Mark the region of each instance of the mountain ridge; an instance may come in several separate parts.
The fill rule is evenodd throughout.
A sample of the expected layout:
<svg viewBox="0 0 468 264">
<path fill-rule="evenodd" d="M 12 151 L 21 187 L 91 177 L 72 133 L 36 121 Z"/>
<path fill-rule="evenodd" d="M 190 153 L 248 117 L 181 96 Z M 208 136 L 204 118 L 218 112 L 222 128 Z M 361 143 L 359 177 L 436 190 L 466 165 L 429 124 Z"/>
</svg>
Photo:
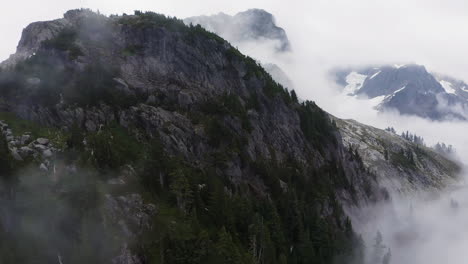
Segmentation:
<svg viewBox="0 0 468 264">
<path fill-rule="evenodd" d="M 239 13 L 232 16 L 222 13 L 210 16 L 202 16 L 190 17 L 183 20 L 187 24 L 199 24 L 208 30 L 216 33 L 221 36 L 224 36 L 230 43 L 238 43 L 250 41 L 259 41 L 263 39 L 268 40 L 273 40 L 279 42 L 275 49 L 280 52 L 286 52 L 291 50 L 291 45 L 284 29 L 277 26 L 274 16 L 270 13 L 262 9 L 250 9 Z"/>
<path fill-rule="evenodd" d="M 82 241 L 69 234 L 70 228 L 83 237 L 83 252 L 89 255 L 90 263 L 102 263 L 111 260 L 115 263 L 183 263 L 189 261 L 200 263 L 258 263 L 305 263 L 319 260 L 325 263 L 363 263 L 363 242 L 353 230 L 349 218 L 343 211 L 343 207 L 388 200 L 388 192 L 376 179 L 376 173 L 362 160 L 368 150 L 346 147 L 355 134 L 344 140 L 339 120 L 335 120 L 311 101 L 299 102 L 295 93 L 281 86 L 252 58 L 245 56 L 223 39 L 199 26 L 187 26 L 180 20 L 153 13 L 136 11 L 134 15 L 106 17 L 87 10 L 71 10 L 62 19 L 30 25 L 24 31 L 18 54 L 11 57 L 0 72 L 0 105 L 6 125 L 17 128 L 7 133 L 11 136 L 0 149 L 5 156 L 12 156 L 14 148 L 22 149 L 21 139 L 26 133 L 11 137 L 17 129 L 32 130 L 34 137 L 49 139 L 52 146 L 61 146 L 54 157 L 31 156 L 23 161 L 0 160 L 12 167 L 32 166 L 36 168 L 43 163 L 47 170 L 40 171 L 45 189 L 17 188 L 10 182 L 12 190 L 44 191 L 56 201 L 80 205 L 81 211 L 94 213 L 63 218 L 67 228 L 51 233 L 61 238 L 54 242 L 47 241 L 40 235 L 38 240 L 25 239 L 17 245 L 17 237 L 24 228 L 20 222 L 12 226 L 15 231 L 8 238 L 18 251 L 37 247 L 44 262 L 63 258 L 77 264 L 67 246 Z M 114 245 L 107 240 L 97 240 L 103 248 L 114 246 L 116 250 L 102 255 L 85 246 L 94 227 L 123 239 Z M 448 161 L 435 169 L 455 177 L 460 167 Z M 30 181 L 19 169 L 0 176 L 17 177 L 21 188 Z M 90 179 L 91 184 L 68 185 L 74 179 Z M 16 204 L 16 200 L 6 196 L 1 202 Z M 93 207 L 101 199 L 106 202 L 104 207 Z M 114 224 L 104 225 L 100 215 Z M 88 199 L 75 201 L 75 194 Z M 38 220 L 31 213 L 26 219 Z M 408 142 L 407 149 L 416 147 Z M 136 214 L 125 214 L 135 209 Z"/>
<path fill-rule="evenodd" d="M 353 96 L 367 97 L 378 101 L 377 109 L 383 112 L 390 109 L 398 110 L 400 114 L 413 115 L 432 120 L 449 120 L 453 119 L 466 120 L 467 114 L 466 110 L 468 106 L 467 101 L 468 92 L 465 90 L 467 86 L 464 82 L 440 74 L 428 72 L 423 65 L 409 64 L 407 65 L 398 65 L 366 66 L 348 69 L 337 70 L 333 71 L 336 83 L 343 87 L 346 94 Z"/>
</svg>

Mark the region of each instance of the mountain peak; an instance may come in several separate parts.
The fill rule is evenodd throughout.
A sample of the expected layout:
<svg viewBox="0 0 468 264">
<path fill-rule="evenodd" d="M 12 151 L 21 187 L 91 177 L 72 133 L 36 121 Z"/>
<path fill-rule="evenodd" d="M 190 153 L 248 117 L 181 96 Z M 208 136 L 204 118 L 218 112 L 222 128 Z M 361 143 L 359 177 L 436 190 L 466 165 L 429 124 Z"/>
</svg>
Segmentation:
<svg viewBox="0 0 468 264">
<path fill-rule="evenodd" d="M 199 16 L 186 18 L 184 21 L 188 24 L 199 24 L 209 30 L 221 35 L 234 44 L 238 44 L 243 42 L 256 41 L 260 39 L 264 39 L 276 41 L 278 42 L 276 49 L 281 52 L 289 51 L 291 48 L 290 42 L 284 29 L 276 25 L 275 17 L 270 13 L 262 9 L 250 9 L 239 13 L 232 16 L 221 13 L 210 16 Z"/>
<path fill-rule="evenodd" d="M 335 74 L 337 83 L 343 86 L 345 92 L 351 95 L 364 95 L 365 97 L 374 98 L 380 97 L 384 98 L 377 108 L 381 111 L 388 109 L 397 109 L 401 114 L 416 115 L 425 118 L 436 120 L 451 119 L 453 118 L 465 120 L 468 116 L 464 109 L 468 109 L 467 101 L 468 97 L 468 86 L 461 81 L 457 81 L 443 75 L 428 72 L 424 65 L 412 64 L 406 64 L 402 65 L 389 65 L 364 67 L 353 69 L 339 70 L 334 73 Z"/>
</svg>

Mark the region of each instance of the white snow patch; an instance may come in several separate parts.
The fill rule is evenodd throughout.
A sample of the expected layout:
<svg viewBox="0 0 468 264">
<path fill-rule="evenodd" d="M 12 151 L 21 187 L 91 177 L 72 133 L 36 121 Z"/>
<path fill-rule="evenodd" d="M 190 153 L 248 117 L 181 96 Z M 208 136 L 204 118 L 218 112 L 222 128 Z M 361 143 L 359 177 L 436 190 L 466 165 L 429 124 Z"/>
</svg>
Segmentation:
<svg viewBox="0 0 468 264">
<path fill-rule="evenodd" d="M 441 80 L 440 83 L 442 87 L 443 87 L 446 92 L 447 93 L 452 94 L 456 94 L 456 90 L 453 88 L 452 83 L 449 82 L 444 80 Z"/>
<path fill-rule="evenodd" d="M 398 69 L 402 67 L 406 66 L 406 64 L 394 64 L 394 67 Z"/>
<path fill-rule="evenodd" d="M 363 85 L 367 77 L 367 75 L 363 75 L 356 72 L 351 72 L 346 78 L 347 85 L 345 87 L 343 91 L 345 94 L 350 95 L 351 95 L 358 91 Z"/>
<path fill-rule="evenodd" d="M 369 79 L 373 79 L 375 77 L 382 72 L 380 71 L 377 72 L 370 77 Z"/>
<path fill-rule="evenodd" d="M 395 95 L 399 92 L 406 88 L 406 85 L 404 86 L 403 87 L 399 89 L 394 92 L 393 93 L 392 95 L 394 96 Z"/>
<path fill-rule="evenodd" d="M 380 96 L 379 96 L 372 98 L 369 100 L 372 107 L 374 108 L 380 105 L 384 101 L 385 97 L 384 95 Z"/>
<path fill-rule="evenodd" d="M 388 100 L 392 98 L 398 93 L 405 89 L 406 87 L 406 85 L 397 90 L 392 93 L 392 94 L 385 96 L 385 99 Z"/>
</svg>

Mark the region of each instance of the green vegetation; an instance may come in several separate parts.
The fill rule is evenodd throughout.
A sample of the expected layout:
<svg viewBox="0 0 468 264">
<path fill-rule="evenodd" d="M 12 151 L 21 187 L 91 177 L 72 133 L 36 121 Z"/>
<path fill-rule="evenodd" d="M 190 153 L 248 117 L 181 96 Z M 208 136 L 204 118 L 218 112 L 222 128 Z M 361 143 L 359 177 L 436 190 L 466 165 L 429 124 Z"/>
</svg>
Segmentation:
<svg viewBox="0 0 468 264">
<path fill-rule="evenodd" d="M 122 54 L 125 56 L 133 56 L 138 54 L 142 54 L 144 47 L 139 45 L 128 45 L 122 52 Z"/>
<path fill-rule="evenodd" d="M 129 25 L 141 28 L 156 27 L 163 27 L 169 30 L 174 31 L 181 31 L 185 30 L 187 26 L 185 25 L 183 21 L 178 19 L 174 17 L 168 17 L 164 15 L 153 12 L 147 12 L 135 11 L 135 15 L 125 15 L 119 18 L 118 23 L 126 25 Z"/>
<path fill-rule="evenodd" d="M 139 183 L 137 192 L 142 193 L 146 202 L 156 204 L 157 214 L 149 215 L 152 225 L 146 226 L 136 241 L 129 241 L 132 251 L 146 263 L 262 263 L 281 264 L 308 263 L 321 264 L 362 263 L 362 241 L 354 232 L 335 195 L 336 190 L 353 191 L 354 185 L 347 179 L 342 164 L 328 156 L 323 164 L 304 164 L 291 156 L 278 161 L 274 146 L 265 146 L 269 153 L 268 157 L 263 157 L 263 150 L 248 149 L 249 137 L 253 127 L 247 113 L 249 109 L 260 110 L 285 104 L 298 113 L 303 134 L 310 143 L 306 149 L 318 149 L 324 153 L 331 144 L 336 142 L 335 125 L 323 111 L 311 101 L 299 104 L 296 93 L 281 86 L 253 59 L 243 55 L 236 48 L 229 48 L 224 52 L 232 65 L 243 65 L 246 73 L 243 77 L 246 85 L 260 83 L 260 89 L 252 89 L 246 98 L 233 94 L 223 94 L 183 110 L 169 99 L 160 98 L 167 110 L 184 113 L 204 129 L 206 137 L 199 140 L 203 154 L 193 160 L 177 155 L 177 148 L 166 151 L 157 133 L 168 133 L 168 122 L 154 130 L 153 139 L 134 135 L 147 135 L 141 126 L 132 128 L 132 132 L 116 124 L 99 127 L 97 132 L 90 133 L 80 130 L 80 124 L 74 124 L 66 134 L 58 134 L 65 150 L 61 157 L 66 164 L 90 169 L 73 174 L 68 168 L 57 168 L 58 179 L 33 177 L 33 182 L 26 178 L 18 190 L 22 201 L 32 200 L 33 204 L 19 204 L 26 223 L 20 223 L 18 235 L 13 238 L 0 225 L 0 240 L 9 242 L 0 246 L 0 252 L 8 252 L 6 262 L 24 263 L 35 257 L 43 264 L 58 260 L 57 251 L 64 256 L 63 263 L 106 263 L 106 257 L 114 255 L 119 236 L 109 223 L 116 219 L 106 218 L 101 206 L 107 191 L 123 191 L 112 187 L 103 188 L 101 180 L 107 180 L 113 175 L 121 175 L 123 168 L 132 167 Z M 45 106 L 51 106 L 63 101 L 71 107 L 80 106 L 87 108 L 105 103 L 115 111 L 143 101 L 129 88 L 117 89 L 120 71 L 97 58 L 83 68 L 69 68 L 66 63 L 55 58 L 45 49 L 18 66 L 14 74 L 0 74 L 0 92 L 18 101 L 24 93 L 32 94 L 33 102 Z M 119 17 L 116 22 L 139 29 L 162 28 L 182 34 L 174 34 L 178 39 L 194 46 L 209 43 L 226 43 L 223 39 L 199 26 L 187 26 L 180 20 L 149 12 L 145 13 L 136 11 L 135 15 Z M 72 53 L 77 38 L 75 32 L 65 32 L 43 45 Z M 48 132 L 22 121 L 6 120 L 16 132 L 28 131 L 54 140 L 55 129 Z M 48 234 L 46 243 L 38 238 L 44 235 L 25 233 L 29 224 L 35 223 Z M 123 56 L 133 56 L 141 53 L 145 47 L 130 45 L 121 50 Z M 0 162 L 2 178 L 10 175 L 10 158 L 7 154 Z M 233 176 L 226 170 L 239 167 L 240 176 Z M 0 141 L 0 154 L 9 152 Z M 48 208 L 34 215 L 36 208 Z M 360 161 L 356 150 L 351 157 Z M 53 246 L 53 252 L 45 247 L 49 245 Z"/>
<path fill-rule="evenodd" d="M 194 44 L 196 39 L 202 36 L 208 39 L 214 40 L 220 44 L 227 43 L 224 39 L 213 33 L 206 30 L 199 25 L 191 25 L 187 26 L 183 21 L 174 17 L 168 17 L 164 15 L 153 12 L 147 12 L 135 11 L 134 15 L 124 15 L 118 19 L 118 24 L 129 25 L 138 28 L 142 29 L 147 28 L 164 28 L 170 31 L 175 32 L 185 33 L 184 39 L 190 44 Z"/>
<path fill-rule="evenodd" d="M 238 95 L 226 94 L 216 98 L 211 99 L 202 105 L 200 110 L 206 115 L 215 116 L 219 118 L 226 115 L 239 118 L 241 122 L 243 128 L 249 132 L 251 132 L 252 126 L 250 123 L 247 113 L 247 111 Z"/>
<path fill-rule="evenodd" d="M 68 135 L 67 133 L 59 129 L 52 127 L 48 127 L 42 126 L 34 122 L 19 118 L 19 117 L 12 113 L 6 112 L 0 112 L 0 119 L 6 122 L 12 130 L 12 131 L 15 136 L 20 136 L 27 132 L 31 133 L 32 138 L 48 138 L 55 146 L 60 148 L 64 147 L 67 139 Z"/>
<path fill-rule="evenodd" d="M 0 182 L 3 184 L 12 184 L 15 180 L 14 174 L 15 164 L 16 166 L 15 161 L 10 152 L 6 139 L 2 136 L 1 138 L 0 136 Z"/>
<path fill-rule="evenodd" d="M 246 73 L 243 78 L 246 82 L 252 78 L 260 79 L 264 84 L 263 91 L 268 97 L 272 98 L 278 95 L 281 96 L 286 103 L 297 102 L 297 96 L 294 91 L 290 92 L 280 84 L 278 84 L 266 70 L 258 63 L 255 60 L 248 56 L 243 55 L 239 50 L 233 47 L 230 47 L 225 54 L 228 60 L 232 63 L 236 61 L 243 62 L 246 68 Z"/>
<path fill-rule="evenodd" d="M 304 135 L 306 139 L 319 149 L 321 149 L 325 142 L 331 142 L 336 145 L 337 144 L 335 135 L 336 127 L 332 123 L 326 113 L 313 102 L 307 101 L 300 105 L 298 112 L 300 117 L 301 123 L 301 128 Z"/>
<path fill-rule="evenodd" d="M 412 168 L 416 168 L 415 157 L 414 159 L 414 154 L 411 149 L 407 151 L 406 151 L 402 149 L 398 152 L 391 152 L 390 155 L 390 159 L 393 164 L 400 167 L 412 169 Z"/>
<path fill-rule="evenodd" d="M 77 35 L 77 31 L 71 28 L 67 28 L 62 30 L 52 39 L 46 40 L 42 43 L 44 47 L 49 48 L 56 49 L 69 52 L 70 59 L 75 59 L 80 56 L 83 56 L 83 52 L 76 43 Z"/>
<path fill-rule="evenodd" d="M 127 107 L 136 103 L 136 95 L 127 93 L 116 88 L 118 84 L 114 79 L 120 75 L 119 69 L 111 66 L 105 66 L 101 61 L 95 61 L 94 63 L 87 65 L 83 71 L 76 74 L 73 81 L 63 92 L 64 99 L 68 102 L 77 104 L 81 106 L 94 106 L 103 103 L 117 107 Z"/>
<path fill-rule="evenodd" d="M 86 138 L 86 145 L 87 153 L 83 158 L 85 162 L 90 163 L 93 167 L 98 169 L 102 172 L 105 173 L 109 171 L 115 171 L 124 165 L 129 164 L 138 160 L 142 153 L 142 149 L 139 143 L 123 128 L 115 124 L 101 128 L 98 132 L 88 134 Z"/>
<path fill-rule="evenodd" d="M 270 196 L 253 198 L 249 192 L 247 186 L 233 187 L 223 176 L 216 173 L 218 166 L 198 170 L 181 159 L 166 155 L 160 143 L 156 140 L 143 166 L 142 182 L 151 200 L 156 200 L 162 211 L 154 217 L 154 229 L 148 230 L 144 239 L 135 245 L 137 252 L 147 257 L 149 263 L 333 263 L 350 263 L 349 259 L 362 260 L 362 251 L 356 250 L 362 242 L 353 232 L 349 219 L 344 219 L 342 210 L 333 196 L 332 186 L 325 175 L 337 174 L 331 167 L 315 172 L 317 177 L 307 178 L 305 168 L 294 162 L 279 164 L 268 160 L 252 163 L 252 166 L 268 187 Z M 329 203 L 334 213 L 326 220 L 320 216 L 320 208 Z M 281 187 L 280 179 L 288 184 L 287 190 Z"/>
</svg>

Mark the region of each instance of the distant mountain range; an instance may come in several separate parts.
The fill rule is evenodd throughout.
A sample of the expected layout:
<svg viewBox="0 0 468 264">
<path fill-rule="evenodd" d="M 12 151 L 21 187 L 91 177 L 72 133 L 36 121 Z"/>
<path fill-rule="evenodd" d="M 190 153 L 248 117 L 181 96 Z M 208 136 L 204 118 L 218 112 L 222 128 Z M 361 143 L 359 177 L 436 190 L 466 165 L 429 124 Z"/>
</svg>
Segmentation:
<svg viewBox="0 0 468 264">
<path fill-rule="evenodd" d="M 428 72 L 424 66 L 412 64 L 406 65 L 389 65 L 354 68 L 340 69 L 333 71 L 336 82 L 343 88 L 343 92 L 351 96 L 358 96 L 363 98 L 367 98 L 374 101 L 378 111 L 397 110 L 402 114 L 409 115 L 414 115 L 433 120 L 444 120 L 451 119 L 468 120 L 468 85 L 460 80 L 440 74 Z"/>
<path fill-rule="evenodd" d="M 246 11 L 238 13 L 233 16 L 228 15 L 224 13 L 220 13 L 216 15 L 208 16 L 197 16 L 184 19 L 185 24 L 199 24 L 208 30 L 213 32 L 223 37 L 230 42 L 235 44 L 237 43 L 249 41 L 257 41 L 262 39 L 278 41 L 276 48 L 279 52 L 289 51 L 291 48 L 290 42 L 284 29 L 277 26 L 273 15 L 265 10 L 259 9 L 250 9 Z"/>
</svg>

